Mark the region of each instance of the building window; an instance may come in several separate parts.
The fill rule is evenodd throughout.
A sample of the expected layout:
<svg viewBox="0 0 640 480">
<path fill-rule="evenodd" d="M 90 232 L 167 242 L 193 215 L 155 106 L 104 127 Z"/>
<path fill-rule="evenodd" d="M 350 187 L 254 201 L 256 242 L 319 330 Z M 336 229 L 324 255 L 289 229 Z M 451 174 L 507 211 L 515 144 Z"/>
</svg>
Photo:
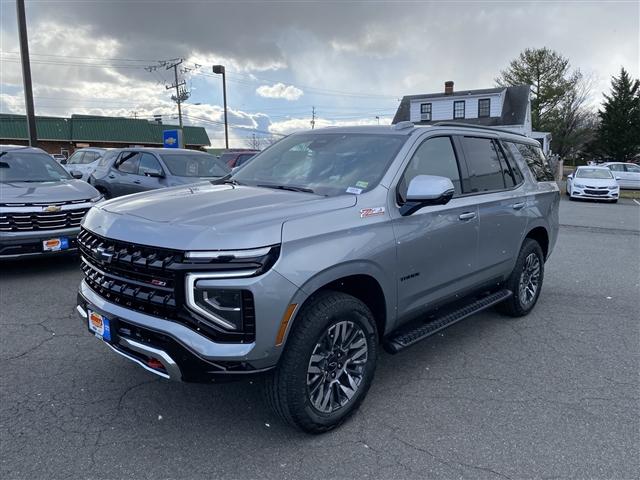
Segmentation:
<svg viewBox="0 0 640 480">
<path fill-rule="evenodd" d="M 453 114 L 453 118 L 456 119 L 464 119 L 465 117 L 465 101 L 454 101 Z"/>
<path fill-rule="evenodd" d="M 490 117 L 490 99 L 479 99 L 478 102 L 478 117 L 482 118 L 483 117 Z"/>
<path fill-rule="evenodd" d="M 421 121 L 431 121 L 432 119 L 432 104 L 430 103 L 423 103 L 420 105 Z"/>
</svg>

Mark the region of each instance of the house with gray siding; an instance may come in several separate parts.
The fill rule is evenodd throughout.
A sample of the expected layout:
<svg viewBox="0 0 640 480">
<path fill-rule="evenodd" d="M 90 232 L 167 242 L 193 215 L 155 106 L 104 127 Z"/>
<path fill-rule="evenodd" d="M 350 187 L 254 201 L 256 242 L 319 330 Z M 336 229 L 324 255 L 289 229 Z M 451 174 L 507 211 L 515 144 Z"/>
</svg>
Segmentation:
<svg viewBox="0 0 640 480">
<path fill-rule="evenodd" d="M 401 121 L 410 121 L 417 125 L 428 125 L 448 121 L 467 123 L 482 126 L 496 127 L 516 132 L 538 140 L 541 144 L 546 155 L 550 153 L 551 134 L 547 132 L 537 132 L 532 130 L 530 89 L 528 85 L 509 87 L 499 87 L 486 89 L 455 91 L 453 81 L 447 81 L 443 92 L 403 96 L 392 123 L 397 123 Z"/>
</svg>

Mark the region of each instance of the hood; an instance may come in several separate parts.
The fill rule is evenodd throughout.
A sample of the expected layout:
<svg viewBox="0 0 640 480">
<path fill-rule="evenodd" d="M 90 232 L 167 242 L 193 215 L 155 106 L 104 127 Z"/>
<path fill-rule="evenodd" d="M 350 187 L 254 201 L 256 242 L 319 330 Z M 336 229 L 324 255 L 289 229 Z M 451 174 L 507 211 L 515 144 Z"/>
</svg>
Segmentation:
<svg viewBox="0 0 640 480">
<path fill-rule="evenodd" d="M 0 203 L 44 203 L 49 202 L 53 203 L 58 202 L 90 199 L 98 196 L 100 194 L 93 187 L 84 181 L 73 179 L 47 182 L 20 182 L 0 183 Z"/>
<path fill-rule="evenodd" d="M 245 249 L 281 243 L 282 225 L 285 221 L 296 218 L 354 206 L 357 200 L 356 196 L 322 197 L 311 194 L 245 186 L 215 185 L 208 182 L 186 186 L 162 189 L 149 193 L 130 195 L 105 202 L 92 209 L 82 224 L 97 234 L 115 239 L 154 246 L 184 250 Z"/>
</svg>

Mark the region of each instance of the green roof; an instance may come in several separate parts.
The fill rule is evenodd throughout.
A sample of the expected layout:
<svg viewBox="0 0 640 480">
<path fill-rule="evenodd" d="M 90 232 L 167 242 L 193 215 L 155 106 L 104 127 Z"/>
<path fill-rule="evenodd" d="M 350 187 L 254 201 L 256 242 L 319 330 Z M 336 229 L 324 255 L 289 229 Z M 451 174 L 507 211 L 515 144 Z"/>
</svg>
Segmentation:
<svg viewBox="0 0 640 480">
<path fill-rule="evenodd" d="M 107 117 L 80 115 L 72 115 L 71 118 L 49 117 L 36 116 L 36 122 L 37 136 L 39 140 L 78 142 L 91 142 L 156 144 L 163 145 L 163 130 L 179 129 L 177 125 L 160 124 L 142 119 L 136 119 L 117 117 Z M 28 135 L 25 115 L 0 114 L 0 139 L 7 140 L 26 140 Z M 182 130 L 185 145 L 200 146 L 210 145 L 210 141 L 204 127 L 184 126 Z"/>
</svg>

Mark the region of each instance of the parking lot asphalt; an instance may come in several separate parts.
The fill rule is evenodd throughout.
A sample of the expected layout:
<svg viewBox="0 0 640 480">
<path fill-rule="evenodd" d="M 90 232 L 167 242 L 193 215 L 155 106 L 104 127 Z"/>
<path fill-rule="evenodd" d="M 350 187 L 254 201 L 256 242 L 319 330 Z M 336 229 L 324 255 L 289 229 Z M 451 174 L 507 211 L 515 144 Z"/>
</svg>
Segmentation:
<svg viewBox="0 0 640 480">
<path fill-rule="evenodd" d="M 561 205 L 561 231 L 556 248 L 546 267 L 546 276 L 539 304 L 529 316 L 514 320 L 490 311 L 479 314 L 395 356 L 382 354 L 372 389 L 359 412 L 341 428 L 320 436 L 309 436 L 282 425 L 263 403 L 259 381 L 216 385 L 178 384 L 159 379 L 115 354 L 89 334 L 75 314 L 75 292 L 81 277 L 77 259 L 63 258 L 0 265 L 0 477 L 4 479 L 61 478 L 292 478 L 502 478 L 637 478 L 640 458 L 640 312 L 640 206 L 626 199 L 615 205 L 563 201 Z"/>
</svg>

